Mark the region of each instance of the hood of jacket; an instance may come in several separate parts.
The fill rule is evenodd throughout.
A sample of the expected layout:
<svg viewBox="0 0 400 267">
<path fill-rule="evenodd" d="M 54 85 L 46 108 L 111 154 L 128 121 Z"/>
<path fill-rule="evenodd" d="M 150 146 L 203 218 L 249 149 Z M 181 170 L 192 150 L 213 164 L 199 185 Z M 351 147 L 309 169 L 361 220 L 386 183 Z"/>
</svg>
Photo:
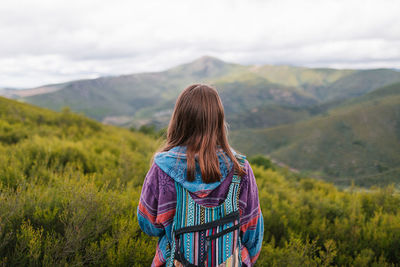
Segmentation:
<svg viewBox="0 0 400 267">
<path fill-rule="evenodd" d="M 221 181 L 206 184 L 202 180 L 200 168 L 196 156 L 195 161 L 196 168 L 195 175 L 195 180 L 191 182 L 187 181 L 186 177 L 187 175 L 187 169 L 186 146 L 176 146 L 168 151 L 155 153 L 154 163 L 168 175 L 177 182 L 179 183 L 190 192 L 194 193 L 197 197 L 205 197 L 214 189 L 220 185 L 229 174 L 233 167 L 233 163 L 224 151 L 220 148 L 217 149 L 217 154 L 219 161 L 221 176 Z M 231 148 L 230 148 L 235 157 L 238 153 Z M 239 156 L 246 157 L 241 155 Z"/>
</svg>

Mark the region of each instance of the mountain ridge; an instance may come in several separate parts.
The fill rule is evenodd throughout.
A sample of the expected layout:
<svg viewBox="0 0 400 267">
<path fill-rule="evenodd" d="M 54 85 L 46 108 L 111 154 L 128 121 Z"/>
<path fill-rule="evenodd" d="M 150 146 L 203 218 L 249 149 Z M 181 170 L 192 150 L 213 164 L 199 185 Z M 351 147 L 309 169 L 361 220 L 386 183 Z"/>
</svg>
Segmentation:
<svg viewBox="0 0 400 267">
<path fill-rule="evenodd" d="M 329 72 L 341 71 L 348 72 L 375 70 L 392 70 L 391 68 L 368 69 L 363 70 L 351 69 L 346 69 L 328 68 L 324 67 L 320 68 L 311 68 L 302 66 L 288 65 L 257 64 L 243 65 L 222 60 L 216 57 L 205 55 L 187 63 L 176 65 L 165 70 L 153 72 L 151 71 L 107 76 L 103 76 L 95 78 L 74 80 L 61 83 L 57 83 L 47 84 L 36 87 L 25 89 L 11 89 L 19 96 L 19 92 L 30 91 L 33 96 L 33 90 L 37 89 L 41 89 L 49 87 L 59 87 L 71 83 L 86 81 L 95 81 L 101 79 L 106 79 L 125 78 L 137 75 L 154 75 L 164 73 L 171 73 L 181 70 L 185 68 L 195 70 L 197 67 L 199 76 L 209 77 L 210 76 L 207 72 L 207 67 L 213 66 L 222 68 L 225 64 L 226 65 L 244 68 L 248 68 L 250 72 L 259 74 L 274 69 L 275 72 L 283 72 L 283 70 L 294 69 L 298 72 L 310 70 L 312 71 Z M 299 84 L 289 80 L 283 85 L 290 85 L 295 86 Z M 283 78 L 279 81 L 276 77 L 276 80 L 270 78 L 271 82 L 282 83 Z M 203 71 L 203 75 L 201 75 L 201 71 Z M 287 80 L 287 76 L 283 76 L 285 77 Z M 282 75 L 287 75 L 286 73 Z M 392 71 L 399 72 L 394 70 Z"/>
<path fill-rule="evenodd" d="M 157 72 L 148 72 L 101 77 L 94 79 L 84 79 L 58 84 L 46 85 L 19 92 L 18 100 L 60 111 L 63 106 L 68 106 L 75 111 L 104 122 L 111 118 L 116 118 L 117 125 L 134 126 L 151 123 L 163 128 L 168 122 L 168 116 L 157 116 L 157 114 L 166 114 L 170 111 L 179 92 L 188 85 L 192 83 L 207 83 L 215 85 L 229 96 L 231 89 L 239 100 L 247 95 L 239 91 L 246 89 L 248 94 L 266 94 L 271 96 L 269 101 L 271 105 L 282 104 L 282 97 L 287 94 L 288 98 L 284 103 L 290 103 L 289 99 L 295 94 L 299 100 L 309 98 L 309 107 L 319 105 L 328 99 L 334 103 L 335 97 L 344 99 L 350 95 L 356 96 L 364 93 L 361 81 L 353 83 L 353 93 L 342 88 L 340 81 L 356 74 L 362 77 L 365 70 L 342 70 L 326 68 L 312 68 L 284 65 L 243 65 L 227 62 L 211 56 L 203 56 L 188 63 L 175 66 L 166 70 Z M 382 70 L 385 73 L 377 74 L 377 85 L 370 87 L 367 91 L 373 90 L 377 86 L 385 83 L 385 75 L 392 77 L 390 81 L 400 80 L 400 73 L 396 72 L 388 74 L 392 70 Z M 339 95 L 330 96 L 332 89 L 340 91 Z M 276 98 L 278 102 L 274 102 L 273 94 L 279 94 L 283 96 Z M 118 118 L 122 118 L 125 123 L 118 123 Z M 293 103 L 295 107 L 303 104 Z M 337 86 L 330 88 L 332 84 Z"/>
</svg>

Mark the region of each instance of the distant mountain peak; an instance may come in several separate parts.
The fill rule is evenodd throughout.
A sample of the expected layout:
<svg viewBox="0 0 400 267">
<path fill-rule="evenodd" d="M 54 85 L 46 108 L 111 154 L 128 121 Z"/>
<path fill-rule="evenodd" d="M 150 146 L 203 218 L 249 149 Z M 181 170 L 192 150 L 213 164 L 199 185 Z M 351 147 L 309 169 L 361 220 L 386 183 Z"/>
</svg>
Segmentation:
<svg viewBox="0 0 400 267">
<path fill-rule="evenodd" d="M 200 78 L 207 77 L 211 77 L 220 73 L 226 71 L 227 67 L 231 66 L 232 64 L 223 61 L 215 57 L 205 55 L 189 63 L 178 66 L 178 69 L 188 72 Z"/>
<path fill-rule="evenodd" d="M 196 63 L 196 62 L 205 64 L 210 63 L 227 63 L 225 62 L 220 59 L 219 58 L 207 55 L 204 55 L 199 58 L 195 59 L 192 63 Z"/>
</svg>

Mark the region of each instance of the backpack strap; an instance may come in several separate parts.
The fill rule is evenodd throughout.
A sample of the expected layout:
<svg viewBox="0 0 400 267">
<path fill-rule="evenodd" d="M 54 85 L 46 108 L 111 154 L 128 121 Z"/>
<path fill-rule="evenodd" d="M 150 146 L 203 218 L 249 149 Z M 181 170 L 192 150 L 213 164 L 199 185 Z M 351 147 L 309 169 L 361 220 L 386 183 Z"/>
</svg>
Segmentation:
<svg viewBox="0 0 400 267">
<path fill-rule="evenodd" d="M 242 169 L 243 168 L 244 170 L 245 166 L 245 162 L 246 156 L 239 154 L 236 153 L 235 155 L 235 159 L 236 158 L 238 162 Z M 239 181 L 240 183 L 241 177 L 238 175 L 237 170 L 234 171 L 234 176 L 232 181 L 235 182 Z"/>
<path fill-rule="evenodd" d="M 239 210 L 239 203 L 240 189 L 241 177 L 238 173 L 237 170 L 234 170 L 234 174 L 232 178 L 232 182 L 229 188 L 230 192 L 232 190 L 236 197 L 236 209 Z M 238 161 L 239 164 L 244 170 L 245 166 L 245 162 L 246 156 L 239 154 L 238 155 L 236 152 L 235 157 Z M 234 187 L 238 188 L 235 190 L 234 191 L 235 188 Z"/>
</svg>

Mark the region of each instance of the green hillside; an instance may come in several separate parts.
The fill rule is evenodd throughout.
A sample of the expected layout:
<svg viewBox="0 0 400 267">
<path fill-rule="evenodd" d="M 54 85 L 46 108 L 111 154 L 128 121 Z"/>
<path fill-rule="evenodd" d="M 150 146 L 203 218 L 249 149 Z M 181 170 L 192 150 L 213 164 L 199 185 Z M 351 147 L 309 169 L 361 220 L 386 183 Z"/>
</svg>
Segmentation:
<svg viewBox="0 0 400 267">
<path fill-rule="evenodd" d="M 323 100 L 324 95 L 320 90 L 341 79 L 357 72 L 357 70 L 343 70 L 324 68 L 311 68 L 291 66 L 281 65 L 276 66 L 272 65 L 264 65 L 262 66 L 256 66 L 249 69 L 252 72 L 256 73 L 274 83 L 300 88 L 304 91 L 312 95 L 318 99 Z"/>
<path fill-rule="evenodd" d="M 388 69 L 354 70 L 347 70 L 316 68 L 314 69 L 302 67 L 288 66 L 278 66 L 267 65 L 250 68 L 250 71 L 257 73 L 271 82 L 299 88 L 313 96 L 322 102 L 337 99 L 342 99 L 360 96 L 373 90 L 396 82 L 400 82 L 400 72 Z"/>
<path fill-rule="evenodd" d="M 253 113 L 255 118 L 258 113 L 261 117 L 265 116 L 257 111 L 266 109 L 275 110 L 277 115 L 271 116 L 271 120 L 275 124 L 281 124 L 290 121 L 296 120 L 299 116 L 296 114 L 291 115 L 293 110 L 299 110 L 304 107 L 303 114 L 310 114 L 306 109 L 317 104 L 319 101 L 312 96 L 294 87 L 272 83 L 262 77 L 250 72 L 245 72 L 241 70 L 237 70 L 213 81 L 210 81 L 218 90 L 223 103 L 229 124 L 235 129 L 246 123 L 240 119 L 247 114 Z M 153 124 L 163 128 L 168 124 L 176 99 L 171 99 L 159 105 L 143 108 L 134 115 L 134 119 L 137 123 L 143 121 L 149 124 Z M 253 122 L 248 124 L 252 127 L 261 127 L 270 123 L 257 124 L 263 120 L 263 118 L 251 120 Z M 286 120 L 280 113 L 286 113 L 288 118 Z"/>
<path fill-rule="evenodd" d="M 312 113 L 307 108 L 301 107 L 283 106 L 271 104 L 269 105 L 261 105 L 250 109 L 250 108 L 239 113 L 226 113 L 227 121 L 231 130 L 235 131 L 234 130 L 250 128 L 267 128 L 283 124 L 287 124 L 292 123 L 312 117 Z"/>
<path fill-rule="evenodd" d="M 400 72 L 392 70 L 386 69 L 377 69 L 375 70 L 365 70 L 356 72 L 339 79 L 321 90 L 323 95 L 322 100 L 343 99 L 360 96 L 381 87 L 389 85 L 400 81 Z"/>
<path fill-rule="evenodd" d="M 294 123 L 263 129 L 257 129 L 241 130 L 231 133 L 232 142 L 241 150 L 250 154 L 269 154 L 272 158 L 285 163 L 294 168 L 306 171 L 313 176 L 323 178 L 341 185 L 349 185 L 353 179 L 357 185 L 366 186 L 377 184 L 400 183 L 400 82 L 371 92 L 363 96 L 346 101 L 335 108 L 329 109 L 327 113 Z"/>
<path fill-rule="evenodd" d="M 153 107 L 162 105 L 167 101 L 177 97 L 180 91 L 189 84 L 219 77 L 244 67 L 239 65 L 226 63 L 217 59 L 209 57 L 203 57 L 190 63 L 178 66 L 163 72 L 133 74 L 113 77 L 103 77 L 96 79 L 76 81 L 69 82 L 58 86 L 63 89 L 57 91 L 44 94 L 40 94 L 22 98 L 21 100 L 43 107 L 46 107 L 58 111 L 64 106 L 68 106 L 74 111 L 83 113 L 88 116 L 100 121 L 109 116 L 133 116 L 137 112 L 148 107 Z"/>
<path fill-rule="evenodd" d="M 250 82 L 217 82 L 215 83 L 219 91 L 224 107 L 227 121 L 233 131 L 234 130 L 250 127 L 251 128 L 269 127 L 286 123 L 292 122 L 309 117 L 308 107 L 314 106 L 317 102 L 314 98 L 306 95 L 294 88 L 277 84 L 271 83 L 262 78 Z"/>
<path fill-rule="evenodd" d="M 234 119 L 243 117 L 242 113 L 247 113 L 256 108 L 269 108 L 266 106 L 278 106 L 290 113 L 292 107 L 306 107 L 312 111 L 307 115 L 312 115 L 328 100 L 332 105 L 336 100 L 356 97 L 380 87 L 400 80 L 400 73 L 389 69 L 365 70 L 344 70 L 321 68 L 311 68 L 291 66 L 253 65 L 242 65 L 225 62 L 213 57 L 205 56 L 191 62 L 161 72 L 143 73 L 69 82 L 61 84 L 55 84 L 27 90 L 7 92 L 2 92 L 8 96 L 20 95 L 19 100 L 58 111 L 64 106 L 69 106 L 73 111 L 82 113 L 97 120 L 112 124 L 125 126 L 149 124 L 154 124 L 161 128 L 166 126 L 178 93 L 189 84 L 198 82 L 214 84 L 221 92 L 223 101 L 231 116 L 228 121 L 233 125 L 241 125 L 240 121 Z M 296 120 L 297 116 L 279 121 L 280 116 L 276 116 L 273 120 L 277 125 Z M 254 127 L 264 127 L 268 124 L 250 125 Z"/>
<path fill-rule="evenodd" d="M 142 182 L 149 167 L 150 158 L 161 142 L 141 133 L 101 124 L 65 109 L 58 113 L 0 97 L 0 266 L 149 266 L 155 253 L 156 239 L 148 237 L 140 231 L 136 217 L 136 210 Z M 400 264 L 400 209 L 400 195 L 393 187 L 377 188 L 365 192 L 353 187 L 347 192 L 338 189 L 328 183 L 300 177 L 283 169 L 275 171 L 252 164 L 258 185 L 261 206 L 265 222 L 265 232 L 262 249 L 257 266 L 394 266 Z"/>
</svg>

